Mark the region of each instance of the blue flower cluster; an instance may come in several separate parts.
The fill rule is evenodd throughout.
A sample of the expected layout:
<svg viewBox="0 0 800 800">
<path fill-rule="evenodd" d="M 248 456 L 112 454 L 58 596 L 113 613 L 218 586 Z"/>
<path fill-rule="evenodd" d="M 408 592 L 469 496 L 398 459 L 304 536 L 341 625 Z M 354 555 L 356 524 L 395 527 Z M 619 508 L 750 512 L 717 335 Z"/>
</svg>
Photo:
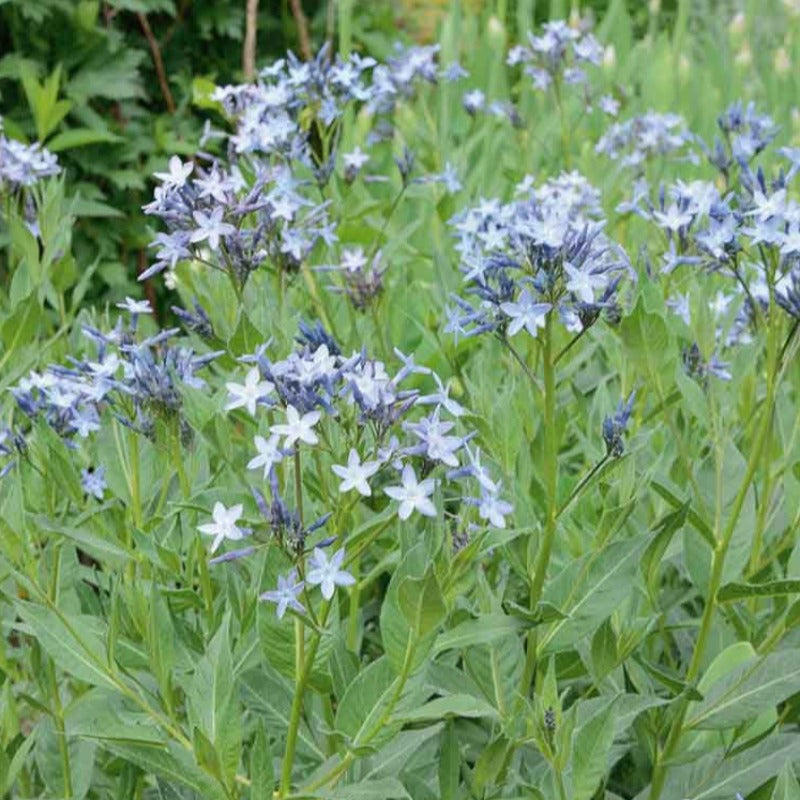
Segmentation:
<svg viewBox="0 0 800 800">
<path fill-rule="evenodd" d="M 278 271 L 296 271 L 319 243 L 330 249 L 337 241 L 337 222 L 324 190 L 339 165 L 345 186 L 353 183 L 366 169 L 370 156 L 359 147 L 345 153 L 340 146 L 342 117 L 347 108 L 364 108 L 372 114 L 367 146 L 393 137 L 391 117 L 399 100 L 410 97 L 419 81 L 432 83 L 453 73 L 438 68 L 436 47 L 398 48 L 384 65 L 354 53 L 344 59 L 323 48 L 312 62 L 303 62 L 291 54 L 262 70 L 256 83 L 218 87 L 211 97 L 224 109 L 234 129 L 231 135 L 208 128 L 203 140 L 228 139 L 227 155 L 219 158 L 205 152 L 198 153 L 194 162 L 184 163 L 174 155 L 167 171 L 154 175 L 161 182 L 145 212 L 161 218 L 168 230 L 155 236 L 156 261 L 139 276 L 142 281 L 183 261 L 190 258 L 231 274 L 242 287 L 251 273 L 263 265 Z M 357 307 L 381 291 L 380 270 L 373 268 L 365 272 L 343 263 L 339 272 L 345 275 L 344 289 Z M 461 187 L 454 169 L 449 163 L 441 173 L 419 177 L 418 181 L 440 183 L 451 193 Z M 415 158 L 408 150 L 396 161 L 404 187 L 410 182 Z"/>
<path fill-rule="evenodd" d="M 572 85 L 583 85 L 588 81 L 584 66 L 589 65 L 597 65 L 601 63 L 603 55 L 603 48 L 591 32 L 587 31 L 585 23 L 578 27 L 574 27 L 564 20 L 555 20 L 545 23 L 539 36 L 529 32 L 526 44 L 517 45 L 510 50 L 507 57 L 507 64 L 511 66 L 523 63 L 525 74 L 530 77 L 536 89 L 543 91 L 560 82 Z"/>
<path fill-rule="evenodd" d="M 699 160 L 692 147 L 695 143 L 695 137 L 689 130 L 684 119 L 678 114 L 651 111 L 625 121 L 612 124 L 598 141 L 594 150 L 625 166 L 641 170 L 648 161 L 658 157 L 668 156 L 673 160 L 685 160 L 696 164 Z"/>
<path fill-rule="evenodd" d="M 502 528 L 513 507 L 501 497 L 501 487 L 481 462 L 480 450 L 471 448 L 472 430 L 457 436 L 453 429 L 467 411 L 450 396 L 449 388 L 435 372 L 396 350 L 401 367 L 391 376 L 383 362 L 369 358 L 364 350 L 345 357 L 332 337 L 319 324 L 301 327 L 297 348 L 281 361 L 268 358 L 269 342 L 241 360 L 250 366 L 243 383 L 228 382 L 228 410 L 243 409 L 255 418 L 261 409 L 271 409 L 281 421 L 270 424 L 267 436 L 254 435 L 255 453 L 246 466 L 261 472 L 270 485 L 272 500 L 269 505 L 257 489 L 253 494 L 272 534 L 296 559 L 306 552 L 306 536 L 325 525 L 328 514 L 305 528 L 298 510 L 290 509 L 280 493 L 275 467 L 304 450 L 323 450 L 335 457 L 331 444 L 334 425 L 351 446 L 345 463 L 329 467 L 339 480 L 338 492 L 371 498 L 375 489 L 398 503 L 397 514 L 404 521 L 414 513 L 429 517 L 440 516 L 435 497 L 440 490 L 443 514 L 460 534 L 475 527 L 470 509 L 475 508 L 482 524 Z M 295 571 L 280 579 L 278 588 L 264 597 L 277 603 L 280 616 L 289 607 L 301 611 L 294 603 L 303 585 Z M 221 507 L 203 532 L 231 539 L 242 539 L 243 531 L 234 525 L 242 509 L 229 521 L 230 510 Z M 413 377 L 431 380 L 434 385 L 426 394 L 417 388 L 402 389 L 400 385 Z M 254 548 L 243 548 L 216 558 L 225 561 L 251 554 Z M 314 547 L 317 568 L 326 559 L 321 549 L 333 541 L 328 538 Z M 475 482 L 474 490 L 465 492 L 456 486 L 467 478 Z M 340 567 L 342 555 L 333 557 Z"/>
<path fill-rule="evenodd" d="M 138 317 L 151 311 L 147 301 L 135 301 L 130 298 L 120 305 L 130 316 L 126 324 L 121 316 L 113 330 L 105 332 L 88 325 L 83 326 L 83 335 L 95 346 L 96 358 L 70 358 L 70 365 L 51 365 L 41 373 L 33 372 L 19 382 L 11 391 L 20 409 L 31 419 L 44 419 L 51 428 L 70 445 L 77 438 L 86 438 L 101 429 L 101 415 L 106 409 L 121 423 L 145 435 L 152 436 L 157 418 L 180 419 L 183 386 L 201 388 L 206 384 L 196 373 L 216 358 L 221 353 L 196 354 L 191 348 L 170 342 L 178 333 L 178 329 L 168 329 L 144 338 L 137 337 Z"/>
<path fill-rule="evenodd" d="M 604 312 L 614 320 L 618 314 L 617 297 L 622 277 L 634 274 L 624 250 L 605 235 L 599 192 L 582 176 L 574 172 L 560 175 L 536 188 L 529 176 L 517 186 L 515 200 L 505 204 L 496 199 L 484 200 L 456 215 L 451 222 L 455 232 L 465 287 L 463 294 L 453 296 L 454 306 L 449 310 L 446 330 L 457 336 L 472 336 L 488 332 L 511 338 L 524 328 L 533 337 L 545 324 L 547 314 L 555 310 L 563 324 L 571 331 L 580 332 L 593 325 Z"/>
<path fill-rule="evenodd" d="M 8 189 L 13 192 L 22 187 L 31 187 L 43 178 L 58 174 L 60 170 L 56 156 L 37 143 L 27 145 L 19 141 L 9 138 L 2 133 L 3 129 L 2 119 L 0 116 L 0 191 Z"/>
</svg>

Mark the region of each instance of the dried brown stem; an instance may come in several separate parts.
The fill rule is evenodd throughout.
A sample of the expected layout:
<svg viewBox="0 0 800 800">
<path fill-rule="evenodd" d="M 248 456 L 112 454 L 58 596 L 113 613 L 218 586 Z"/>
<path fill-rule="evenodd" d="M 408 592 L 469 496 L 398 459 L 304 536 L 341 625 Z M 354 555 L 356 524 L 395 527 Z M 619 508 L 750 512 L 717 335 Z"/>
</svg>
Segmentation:
<svg viewBox="0 0 800 800">
<path fill-rule="evenodd" d="M 150 49 L 158 80 L 165 103 L 169 112 L 174 113 L 176 109 L 175 103 L 169 86 L 161 54 L 161 50 L 152 30 L 145 14 L 141 12 L 137 12 L 137 17 Z"/>
<path fill-rule="evenodd" d="M 244 76 L 247 81 L 252 80 L 255 74 L 257 20 L 258 12 L 258 0 L 247 0 L 246 5 L 245 33 L 243 46 L 242 59 L 242 64 Z"/>
<path fill-rule="evenodd" d="M 309 61 L 313 58 L 307 18 L 303 11 L 300 0 L 290 0 L 290 5 L 297 29 L 300 53 L 304 60 Z"/>
</svg>

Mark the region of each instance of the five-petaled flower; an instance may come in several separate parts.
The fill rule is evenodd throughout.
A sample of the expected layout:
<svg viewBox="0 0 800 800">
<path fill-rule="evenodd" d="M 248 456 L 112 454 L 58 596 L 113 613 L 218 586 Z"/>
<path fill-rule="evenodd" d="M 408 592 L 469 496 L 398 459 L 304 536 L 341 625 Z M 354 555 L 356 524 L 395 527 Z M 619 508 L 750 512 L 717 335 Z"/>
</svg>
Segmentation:
<svg viewBox="0 0 800 800">
<path fill-rule="evenodd" d="M 329 600 L 333 597 L 336 586 L 350 586 L 355 583 L 355 579 L 352 575 L 342 568 L 345 554 L 344 547 L 337 550 L 330 559 L 321 548 L 315 548 L 308 562 L 308 570 L 306 574 L 306 578 L 309 584 L 315 586 L 319 585 L 324 599 Z"/>
<path fill-rule="evenodd" d="M 226 387 L 229 393 L 229 399 L 224 409 L 229 410 L 245 407 L 251 416 L 255 416 L 257 402 L 271 392 L 273 388 L 273 383 L 262 379 L 258 367 L 253 367 L 248 372 L 243 385 L 230 382 L 226 383 Z"/>
<path fill-rule="evenodd" d="M 256 469 L 263 467 L 265 479 L 274 465 L 283 459 L 284 454 L 278 446 L 279 435 L 274 433 L 267 439 L 258 435 L 254 437 L 254 441 L 258 454 L 249 461 L 247 465 L 247 469 Z"/>
<path fill-rule="evenodd" d="M 371 496 L 371 489 L 367 480 L 375 474 L 380 467 L 379 462 L 371 461 L 361 462 L 360 458 L 355 449 L 350 449 L 347 465 L 332 465 L 332 471 L 343 480 L 339 487 L 339 492 L 346 492 L 356 489 L 362 496 Z"/>
<path fill-rule="evenodd" d="M 213 522 L 197 526 L 200 532 L 215 537 L 211 547 L 211 552 L 215 552 L 224 539 L 229 539 L 235 541 L 240 540 L 250 533 L 247 529 L 240 528 L 236 524 L 243 512 L 243 504 L 237 504 L 228 509 L 220 502 L 216 502 L 212 512 Z"/>
<path fill-rule="evenodd" d="M 292 569 L 286 577 L 278 575 L 278 585 L 277 589 L 267 591 L 260 595 L 261 599 L 275 603 L 277 606 L 276 612 L 279 619 L 283 617 L 287 609 L 290 608 L 298 613 L 302 614 L 306 611 L 297 598 L 304 588 L 304 581 L 297 581 L 297 571 Z"/>
<path fill-rule="evenodd" d="M 224 210 L 222 206 L 216 206 L 209 215 L 199 211 L 194 212 L 193 217 L 198 226 L 191 234 L 190 241 L 195 243 L 207 240 L 210 248 L 215 251 L 219 248 L 220 237 L 235 233 L 236 229 L 233 225 L 222 221 Z"/>
<path fill-rule="evenodd" d="M 517 302 L 506 302 L 501 304 L 500 308 L 511 320 L 508 327 L 508 334 L 513 337 L 524 327 L 535 338 L 538 329 L 544 327 L 546 315 L 552 306 L 548 303 L 535 303 L 529 291 L 523 290 L 519 297 Z"/>
<path fill-rule="evenodd" d="M 290 404 L 286 409 L 287 420 L 285 424 L 272 425 L 269 432 L 284 436 L 284 447 L 291 447 L 297 440 L 312 445 L 317 444 L 319 440 L 313 427 L 321 417 L 321 411 L 312 411 L 301 416 L 297 409 Z"/>
<path fill-rule="evenodd" d="M 418 481 L 413 468 L 410 464 L 405 464 L 402 473 L 402 486 L 391 486 L 384 489 L 385 493 L 390 497 L 400 502 L 398 515 L 401 520 L 407 520 L 414 510 L 425 516 L 436 516 L 436 508 L 430 498 L 435 488 L 435 480 L 430 478 Z"/>
</svg>

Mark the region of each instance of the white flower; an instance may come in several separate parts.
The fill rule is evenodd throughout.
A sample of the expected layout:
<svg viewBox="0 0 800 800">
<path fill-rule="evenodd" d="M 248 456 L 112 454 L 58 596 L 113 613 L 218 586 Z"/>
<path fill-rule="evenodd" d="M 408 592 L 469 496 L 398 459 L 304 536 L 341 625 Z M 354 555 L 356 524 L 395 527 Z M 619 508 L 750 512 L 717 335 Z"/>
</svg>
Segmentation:
<svg viewBox="0 0 800 800">
<path fill-rule="evenodd" d="M 366 164 L 369 159 L 369 156 L 361 151 L 360 147 L 357 146 L 354 150 L 343 155 L 343 161 L 345 168 L 353 170 L 357 172 Z"/>
<path fill-rule="evenodd" d="M 229 410 L 245 407 L 251 416 L 255 416 L 257 401 L 268 394 L 273 388 L 273 383 L 262 379 L 258 367 L 253 367 L 247 373 L 244 385 L 231 382 L 226 383 L 226 387 L 229 393 L 229 399 L 224 409 Z"/>
<path fill-rule="evenodd" d="M 125 301 L 116 304 L 116 307 L 127 311 L 133 315 L 144 314 L 148 314 L 152 313 L 152 309 L 148 300 L 136 300 L 126 295 Z"/>
<path fill-rule="evenodd" d="M 406 463 L 402 473 L 402 486 L 390 486 L 384 490 L 387 495 L 401 503 L 397 514 L 401 520 L 406 520 L 414 510 L 425 516 L 436 516 L 436 509 L 433 502 L 429 499 L 435 488 L 435 480 L 428 478 L 418 483 L 413 467 Z"/>
<path fill-rule="evenodd" d="M 567 289 L 573 293 L 584 303 L 593 303 L 595 289 L 601 289 L 605 288 L 607 281 L 606 277 L 602 274 L 589 272 L 585 270 L 577 269 L 566 262 L 564 267 L 569 277 L 566 284 Z"/>
<path fill-rule="evenodd" d="M 355 578 L 349 573 L 341 568 L 345 554 L 344 548 L 340 548 L 329 560 L 324 550 L 315 547 L 313 553 L 309 560 L 306 576 L 308 583 L 314 586 L 319 585 L 324 599 L 329 600 L 333 597 L 336 586 L 352 586 L 355 582 Z"/>
<path fill-rule="evenodd" d="M 283 617 L 288 607 L 291 608 L 297 612 L 303 614 L 305 610 L 301 603 L 297 600 L 297 596 L 301 593 L 304 587 L 304 581 L 297 582 L 297 573 L 294 569 L 286 576 L 278 576 L 278 586 L 276 590 L 267 591 L 260 595 L 260 598 L 277 604 L 277 608 L 276 612 L 279 619 Z"/>
<path fill-rule="evenodd" d="M 240 528 L 235 524 L 242 514 L 243 506 L 238 504 L 228 509 L 220 502 L 216 502 L 213 509 L 212 516 L 213 522 L 198 526 L 198 530 L 202 533 L 215 536 L 210 552 L 215 552 L 224 539 L 239 540 L 245 537 L 250 532 L 245 529 Z"/>
<path fill-rule="evenodd" d="M 490 525 L 501 529 L 505 529 L 505 521 L 504 517 L 513 511 L 513 506 L 507 502 L 502 500 L 495 494 L 488 492 L 482 494 L 478 509 L 480 518 L 489 521 Z"/>
<path fill-rule="evenodd" d="M 298 440 L 311 445 L 317 444 L 319 439 L 312 427 L 321 419 L 321 411 L 312 411 L 301 416 L 294 406 L 289 405 L 286 410 L 287 420 L 286 424 L 273 425 L 270 429 L 271 433 L 285 436 L 284 447 L 290 447 Z"/>
<path fill-rule="evenodd" d="M 261 436 L 255 436 L 254 441 L 258 454 L 248 462 L 247 469 L 256 469 L 263 467 L 265 479 L 274 465 L 283 459 L 283 454 L 277 445 L 279 437 L 278 434 L 272 434 L 268 440 Z"/>
<path fill-rule="evenodd" d="M 191 242 L 196 243 L 208 239 L 208 246 L 215 251 L 219 248 L 220 238 L 223 236 L 235 233 L 236 229 L 233 225 L 222 221 L 223 211 L 223 207 L 219 206 L 213 209 L 210 216 L 200 211 L 196 211 L 192 214 L 197 225 L 197 229 L 193 231 L 190 237 Z"/>
<path fill-rule="evenodd" d="M 163 173 L 158 172 L 154 173 L 154 177 L 163 182 L 164 187 L 172 187 L 179 188 L 184 186 L 189 175 L 192 173 L 194 166 L 192 162 L 182 163 L 179 157 L 177 155 L 170 157 L 169 164 L 169 172 Z"/>
<path fill-rule="evenodd" d="M 512 320 L 508 328 L 508 334 L 513 337 L 524 327 L 535 338 L 538 329 L 544 327 L 546 314 L 553 307 L 548 303 L 534 303 L 530 292 L 524 290 L 520 295 L 518 302 L 510 302 L 502 303 L 500 308 Z"/>
<path fill-rule="evenodd" d="M 358 454 L 355 449 L 350 449 L 347 466 L 337 465 L 332 466 L 333 472 L 343 480 L 339 487 L 339 492 L 346 492 L 355 488 L 362 496 L 370 496 L 372 491 L 366 479 L 374 475 L 381 466 L 378 462 L 370 461 L 362 463 Z"/>
</svg>

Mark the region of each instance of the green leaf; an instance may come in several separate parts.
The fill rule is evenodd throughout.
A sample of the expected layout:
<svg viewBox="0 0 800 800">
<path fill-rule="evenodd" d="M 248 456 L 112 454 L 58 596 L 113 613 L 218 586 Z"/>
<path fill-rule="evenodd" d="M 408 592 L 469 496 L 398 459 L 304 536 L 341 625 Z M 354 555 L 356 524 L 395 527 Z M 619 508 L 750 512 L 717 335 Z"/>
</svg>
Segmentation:
<svg viewBox="0 0 800 800">
<path fill-rule="evenodd" d="M 640 296 L 632 313 L 624 318 L 619 327 L 619 334 L 626 357 L 635 369 L 661 387 L 663 395 L 672 374 L 677 356 L 668 326 L 660 314 L 646 311 L 644 298 Z"/>
<path fill-rule="evenodd" d="M 211 639 L 206 655 L 198 662 L 188 695 L 196 723 L 214 747 L 222 772 L 228 783 L 232 782 L 241 756 L 242 742 L 241 715 L 238 698 L 236 694 L 229 637 L 229 615 Z"/>
<path fill-rule="evenodd" d="M 371 663 L 358 674 L 348 688 L 337 709 L 335 724 L 336 729 L 352 739 L 356 737 L 364 724 L 378 706 L 385 706 L 391 695 L 391 690 L 395 684 L 396 675 L 387 658 L 383 657 Z"/>
<path fill-rule="evenodd" d="M 440 625 L 446 614 L 446 610 L 442 594 L 435 576 L 432 570 L 428 570 L 420 579 L 410 576 L 403 577 L 399 583 L 397 597 L 399 606 L 412 630 L 417 637 L 422 637 L 429 633 Z"/>
<path fill-rule="evenodd" d="M 435 721 L 451 717 L 479 718 L 483 717 L 496 718 L 498 713 L 495 708 L 484 701 L 470 695 L 450 695 L 445 697 L 437 698 L 410 712 L 405 713 L 402 718 L 404 722 Z"/>
<path fill-rule="evenodd" d="M 625 600 L 632 590 L 634 578 L 642 551 L 649 539 L 649 535 L 643 535 L 613 543 L 598 553 L 593 553 L 572 563 L 549 583 L 545 591 L 545 599 L 568 613 L 570 618 L 555 622 L 542 638 L 539 646 L 542 653 L 564 650 L 589 634 Z"/>
<path fill-rule="evenodd" d="M 440 737 L 440 746 L 438 775 L 440 800 L 457 800 L 461 761 L 458 738 L 456 734 L 454 722 L 450 720 L 445 726 Z"/>
<path fill-rule="evenodd" d="M 708 728 L 717 729 L 734 727 L 750 720 L 800 690 L 800 649 L 790 649 L 771 653 L 764 657 L 748 661 L 712 685 L 708 691 L 703 702 L 693 709 L 685 724 L 686 728 Z"/>
<path fill-rule="evenodd" d="M 650 676 L 669 689 L 676 696 L 685 694 L 688 699 L 698 701 L 703 701 L 703 695 L 693 686 L 685 682 L 676 674 L 660 666 L 648 661 L 638 654 L 634 656 L 634 660 L 643 667 Z"/>
<path fill-rule="evenodd" d="M 74 128 L 60 133 L 53 137 L 47 144 L 47 148 L 51 151 L 57 153 L 69 149 L 93 144 L 115 142 L 124 140 L 123 138 L 109 131 L 89 128 Z"/>
<path fill-rule="evenodd" d="M 608 770 L 610 753 L 614 737 L 615 697 L 573 733 L 572 744 L 572 772 L 573 800 L 589 800 L 594 794 L 601 780 Z"/>
<path fill-rule="evenodd" d="M 673 766 L 670 770 L 662 794 L 664 798 L 685 798 L 689 800 L 729 800 L 738 792 L 745 796 L 756 789 L 778 773 L 788 761 L 795 761 L 800 755 L 800 736 L 792 735 L 771 735 L 754 746 L 725 758 L 723 749 L 719 749 L 691 763 Z"/>
<path fill-rule="evenodd" d="M 268 738 L 263 726 L 258 726 L 250 755 L 250 762 L 251 796 L 255 798 L 263 797 L 268 798 L 273 795 L 275 780 L 273 758 Z"/>
<path fill-rule="evenodd" d="M 716 598 L 721 602 L 727 602 L 754 597 L 785 596 L 791 594 L 800 593 L 800 579 L 787 579 L 758 584 L 746 583 L 728 583 L 719 590 Z"/>
<path fill-rule="evenodd" d="M 420 544 L 411 549 L 397 565 L 381 608 L 380 619 L 380 628 L 384 649 L 390 663 L 398 674 L 404 671 L 412 673 L 422 665 L 433 644 L 437 627 L 444 615 L 443 601 L 435 577 L 429 569 L 428 557 L 424 545 Z"/>
<path fill-rule="evenodd" d="M 194 790 L 205 800 L 226 800 L 221 786 L 194 763 L 186 750 L 173 743 L 162 749 L 144 746 L 138 744 L 104 741 L 101 745 L 114 754 L 137 765 L 141 770 L 160 776 L 170 782 L 182 784 Z"/>
<path fill-rule="evenodd" d="M 617 643 L 617 638 L 611 623 L 611 618 L 606 618 L 592 637 L 591 650 L 592 666 L 598 678 L 602 680 L 616 665 L 618 660 Z"/>
<path fill-rule="evenodd" d="M 461 649 L 480 644 L 485 644 L 510 633 L 514 633 L 529 626 L 519 618 L 502 614 L 485 614 L 476 619 L 467 620 L 440 634 L 436 640 L 433 650 L 435 655 L 450 649 Z"/>
<path fill-rule="evenodd" d="M 791 762 L 787 761 L 776 780 L 770 800 L 800 800 L 800 786 L 795 775 Z"/>
<path fill-rule="evenodd" d="M 410 800 L 410 796 L 401 782 L 395 778 L 381 778 L 383 779 L 363 781 L 359 783 L 338 786 L 332 790 L 317 793 L 311 796 L 331 800 Z"/>
<path fill-rule="evenodd" d="M 105 663 L 105 650 L 102 640 L 91 632 L 75 617 L 63 613 L 57 614 L 54 610 L 25 601 L 18 600 L 14 602 L 18 613 L 29 629 L 56 664 L 79 680 L 98 686 L 115 689 L 117 685 Z"/>
<path fill-rule="evenodd" d="M 641 566 L 651 597 L 656 597 L 658 568 L 670 543 L 675 535 L 684 525 L 689 513 L 690 505 L 688 501 L 675 511 L 667 515 L 657 524 L 653 538 L 647 546 L 641 560 Z"/>
<path fill-rule="evenodd" d="M 375 754 L 365 759 L 362 774 L 363 779 L 395 776 L 401 773 L 407 763 L 415 753 L 430 739 L 438 734 L 442 729 L 441 723 L 422 728 L 400 731 Z"/>
</svg>

